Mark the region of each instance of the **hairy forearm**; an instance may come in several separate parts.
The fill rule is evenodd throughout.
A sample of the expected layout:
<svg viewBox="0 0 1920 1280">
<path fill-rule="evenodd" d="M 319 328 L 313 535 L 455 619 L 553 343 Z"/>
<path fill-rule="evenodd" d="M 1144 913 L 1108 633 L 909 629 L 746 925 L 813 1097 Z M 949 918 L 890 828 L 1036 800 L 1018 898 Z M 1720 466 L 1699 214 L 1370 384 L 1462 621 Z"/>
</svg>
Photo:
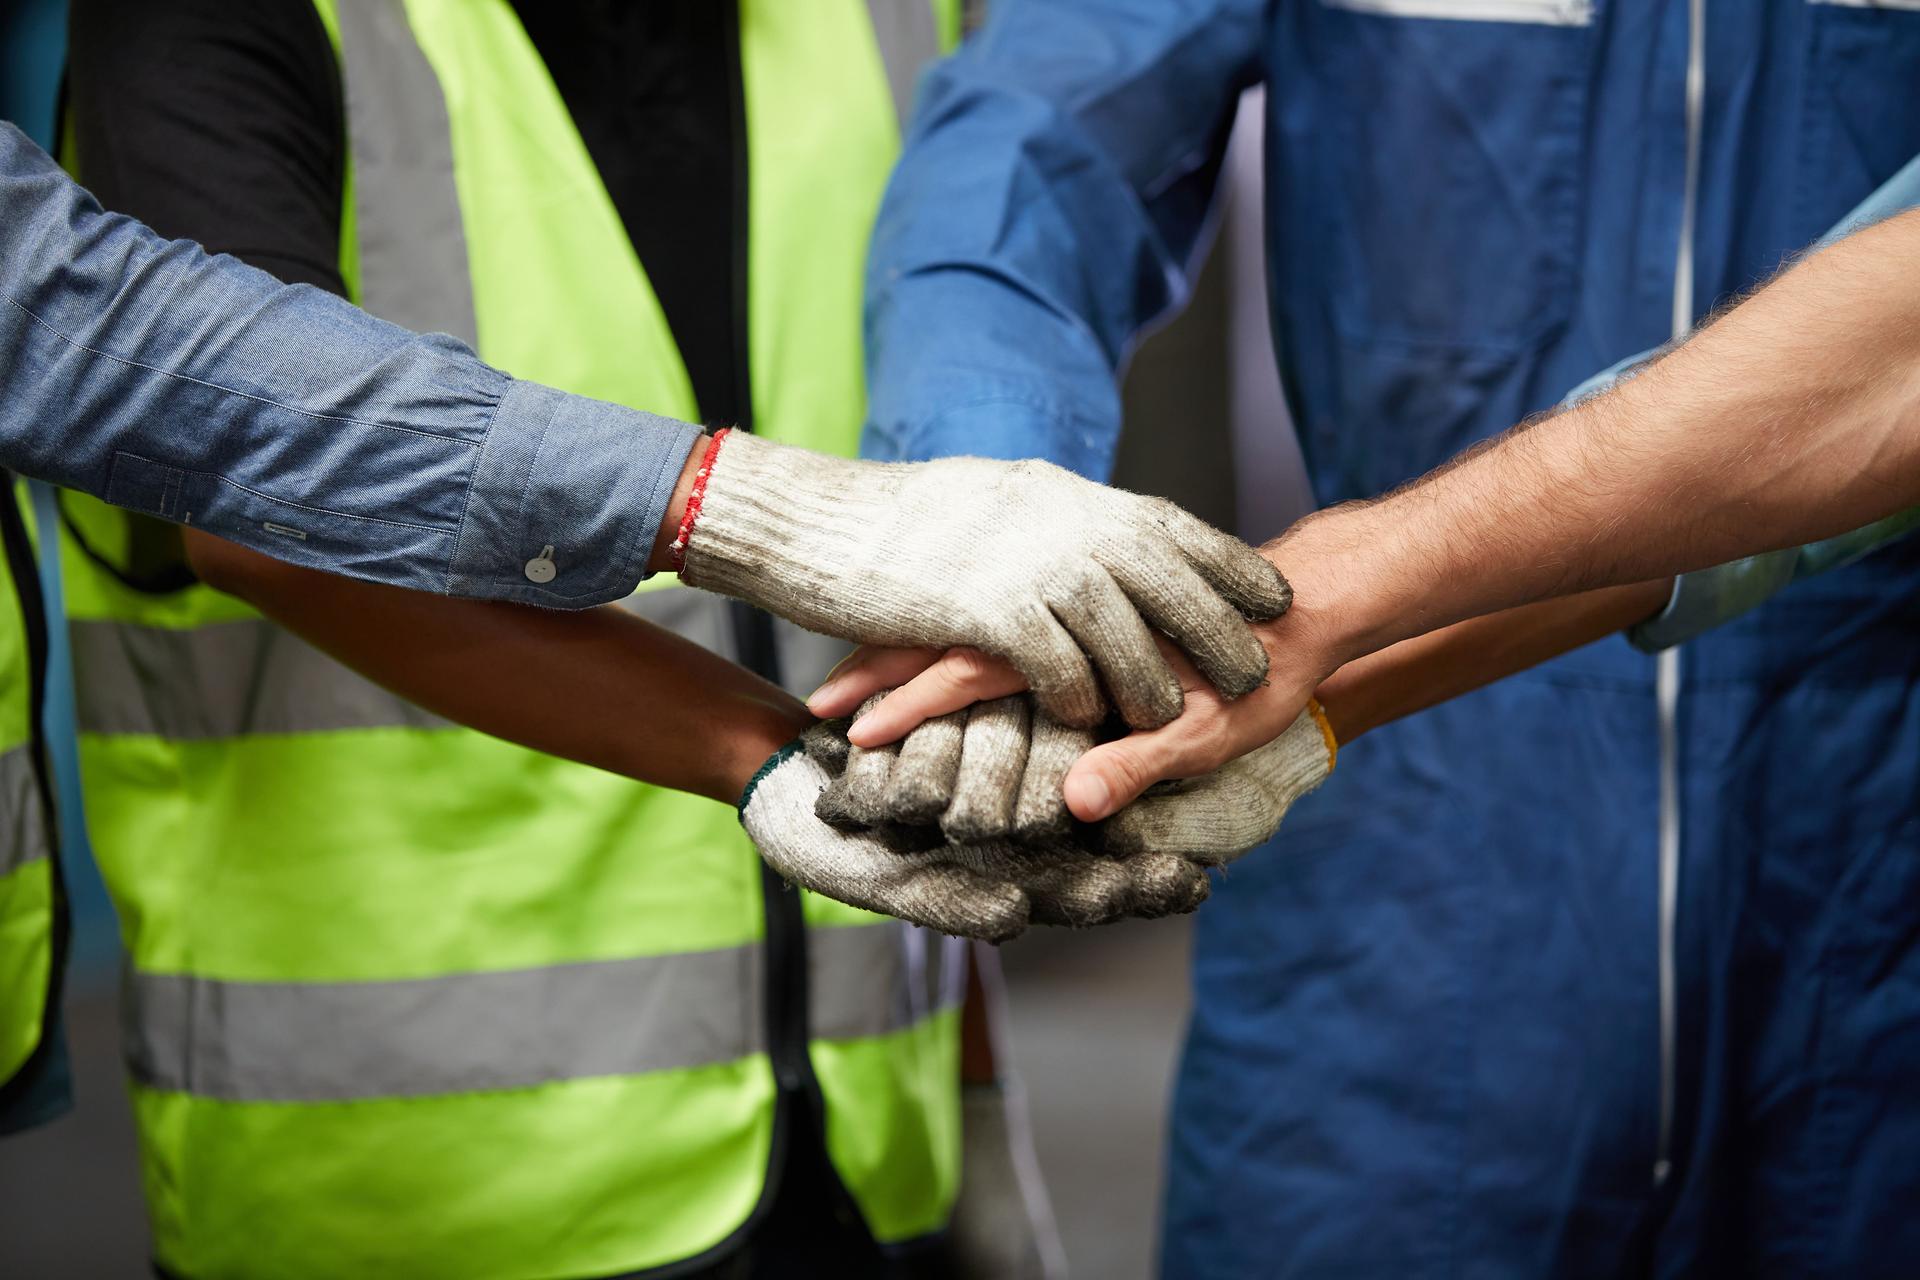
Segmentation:
<svg viewBox="0 0 1920 1280">
<path fill-rule="evenodd" d="M 1315 584 L 1339 618 L 1345 657 L 1352 657 L 1457 621 L 1547 597 L 1664 577 L 1755 553 L 1832 536 L 1920 502 L 1920 215 L 1905 215 L 1854 236 L 1806 260 L 1632 379 L 1572 410 L 1518 429 L 1381 501 L 1332 509 L 1297 525 L 1270 549 L 1306 603 Z"/>
<path fill-rule="evenodd" d="M 797 701 L 751 672 L 615 606 L 563 613 L 507 604 L 462 600 L 347 580 L 287 566 L 203 534 L 189 533 L 189 551 L 202 576 L 246 599 L 271 618 L 368 678 L 438 715 L 525 746 L 658 785 L 734 803 L 755 769 L 811 720 Z"/>
</svg>

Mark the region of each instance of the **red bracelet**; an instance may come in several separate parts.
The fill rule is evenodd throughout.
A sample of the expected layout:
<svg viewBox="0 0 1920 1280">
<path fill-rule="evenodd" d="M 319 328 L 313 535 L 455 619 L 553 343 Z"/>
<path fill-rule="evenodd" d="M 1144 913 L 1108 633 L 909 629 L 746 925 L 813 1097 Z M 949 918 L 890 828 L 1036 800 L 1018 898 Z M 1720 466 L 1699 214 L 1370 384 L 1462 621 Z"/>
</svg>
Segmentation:
<svg viewBox="0 0 1920 1280">
<path fill-rule="evenodd" d="M 722 428 L 714 434 L 703 455 L 673 541 L 669 546 L 670 561 L 676 574 L 684 570 L 687 545 L 702 505 L 709 475 L 722 442 L 733 428 Z"/>
</svg>

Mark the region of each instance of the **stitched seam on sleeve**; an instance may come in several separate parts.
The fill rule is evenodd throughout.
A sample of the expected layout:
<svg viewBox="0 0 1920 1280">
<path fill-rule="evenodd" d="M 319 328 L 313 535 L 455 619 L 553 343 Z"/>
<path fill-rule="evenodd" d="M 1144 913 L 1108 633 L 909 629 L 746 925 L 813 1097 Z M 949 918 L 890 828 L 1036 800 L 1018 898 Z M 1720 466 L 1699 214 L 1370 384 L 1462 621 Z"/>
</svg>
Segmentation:
<svg viewBox="0 0 1920 1280">
<path fill-rule="evenodd" d="M 443 589 L 450 592 L 458 576 L 457 570 L 473 493 L 479 471 L 484 461 L 484 445 L 490 441 L 500 407 L 513 385 L 510 381 L 507 387 L 494 402 L 481 437 L 481 451 L 472 460 L 463 494 L 461 508 L 453 534 L 453 542 L 449 552 Z M 491 581 L 495 575 L 489 575 L 481 581 Z"/>
<path fill-rule="evenodd" d="M 402 426 L 341 416 L 317 413 L 234 388 L 164 369 L 93 348 L 71 337 L 8 294 L 6 302 L 72 348 L 100 358 L 162 377 L 189 383 L 280 409 L 311 420 L 335 422 L 406 434 L 474 449 L 481 447 L 476 442 Z"/>
<path fill-rule="evenodd" d="M 315 514 L 418 531 L 441 537 L 453 537 L 453 531 L 438 527 L 357 514 L 330 508 L 311 506 L 270 495 L 216 473 L 180 469 L 186 474 L 206 477 L 271 503 Z"/>
</svg>

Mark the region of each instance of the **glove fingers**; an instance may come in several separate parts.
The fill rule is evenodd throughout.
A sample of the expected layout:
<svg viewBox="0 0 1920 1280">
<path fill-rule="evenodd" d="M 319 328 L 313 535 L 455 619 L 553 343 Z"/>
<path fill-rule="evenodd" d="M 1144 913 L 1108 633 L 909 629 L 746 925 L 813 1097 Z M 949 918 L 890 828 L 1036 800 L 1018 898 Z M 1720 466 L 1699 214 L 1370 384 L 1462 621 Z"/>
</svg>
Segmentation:
<svg viewBox="0 0 1920 1280">
<path fill-rule="evenodd" d="M 929 719 L 913 730 L 901 745 L 882 798 L 882 806 L 890 822 L 924 825 L 935 821 L 951 802 L 960 765 L 967 712 L 961 711 Z"/>
<path fill-rule="evenodd" d="M 1114 860 L 1086 853 L 1065 842 L 1052 842 L 1039 846 L 1012 846 L 1000 843 L 954 848 L 953 859 L 997 882 L 1017 884 L 1028 897 L 1032 923 L 1077 927 L 1089 927 L 1112 922 L 1126 914 L 1134 901 L 1136 885 L 1122 865 Z"/>
<path fill-rule="evenodd" d="M 1285 613 L 1292 603 L 1292 588 L 1282 573 L 1268 560 L 1238 538 L 1220 530 L 1173 503 L 1155 499 L 1148 517 L 1196 570 L 1224 598 L 1248 619 L 1268 621 Z"/>
<path fill-rule="evenodd" d="M 1002 839 L 1010 835 L 1027 759 L 1031 704 L 1025 696 L 1015 695 L 976 704 L 968 712 L 952 799 L 939 824 L 949 838 L 963 844 Z"/>
<path fill-rule="evenodd" d="M 1012 663 L 1026 678 L 1036 700 L 1061 722 L 1088 727 L 1097 726 L 1106 715 L 1107 704 L 1086 653 L 1052 613 L 1043 608 L 1021 611 L 990 644 L 983 642 L 977 646 Z"/>
<path fill-rule="evenodd" d="M 1131 727 L 1142 729 L 1156 728 L 1175 719 L 1184 707 L 1180 681 L 1160 652 L 1138 609 L 1107 573 L 1095 571 L 1074 580 L 1070 589 L 1053 592 L 1052 612 L 1095 663 L 1116 708 Z"/>
<path fill-rule="evenodd" d="M 1150 852 L 1136 855 L 1119 863 L 1126 868 L 1132 891 L 1128 913 L 1143 918 L 1155 918 L 1168 915 L 1189 913 L 1197 908 L 1210 894 L 1211 882 L 1202 866 L 1172 853 Z"/>
<path fill-rule="evenodd" d="M 847 904 L 892 915 L 945 932 L 999 942 L 1023 932 L 1029 916 L 1029 900 L 1017 885 L 953 863 L 946 848 L 929 853 L 896 853 L 875 833 L 838 831 L 815 818 L 813 808 L 827 777 L 822 765 L 799 753 L 783 761 L 757 783 L 743 807 L 742 822 L 767 864 L 788 881 Z"/>
<path fill-rule="evenodd" d="M 1287 805 L 1215 774 L 1200 780 L 1194 788 L 1177 794 L 1143 796 L 1102 823 L 1102 844 L 1109 853 L 1124 856 L 1156 851 L 1176 851 L 1199 863 L 1215 865 L 1229 861 L 1273 836 L 1283 820 Z"/>
<path fill-rule="evenodd" d="M 766 860 L 788 880 L 836 900 L 950 934 L 996 942 L 1005 941 L 1024 931 L 1030 915 L 1029 899 L 1017 885 L 947 861 L 943 850 L 905 855 L 889 849 L 879 839 L 859 833 L 834 833 L 837 840 L 862 842 L 857 857 L 842 849 L 832 850 L 831 860 L 806 862 Z"/>
<path fill-rule="evenodd" d="M 1204 677 L 1228 698 L 1238 697 L 1262 685 L 1268 669 L 1267 652 L 1244 619 L 1177 553 L 1162 546 L 1142 545 L 1117 558 L 1110 567 L 1123 588 L 1144 615 L 1189 654 Z"/>
<path fill-rule="evenodd" d="M 851 745 L 846 736 L 852 720 L 845 717 L 815 722 L 801 733 L 802 748 L 808 756 L 820 762 L 829 775 L 838 776 L 845 768 Z"/>
<path fill-rule="evenodd" d="M 900 746 L 895 743 L 875 748 L 863 748 L 849 745 L 844 769 L 819 796 L 814 809 L 816 817 L 839 827 L 869 828 L 880 824 L 887 816 L 884 797 Z M 861 708 L 862 715 L 886 696 L 883 691 L 870 697 Z"/>
<path fill-rule="evenodd" d="M 1073 763 L 1095 743 L 1093 732 L 1064 725 L 1039 710 L 1034 713 L 1028 757 L 1013 820 L 1013 834 L 1022 841 L 1064 835 L 1071 829 L 1072 817 L 1065 801 L 1063 783 Z"/>
</svg>

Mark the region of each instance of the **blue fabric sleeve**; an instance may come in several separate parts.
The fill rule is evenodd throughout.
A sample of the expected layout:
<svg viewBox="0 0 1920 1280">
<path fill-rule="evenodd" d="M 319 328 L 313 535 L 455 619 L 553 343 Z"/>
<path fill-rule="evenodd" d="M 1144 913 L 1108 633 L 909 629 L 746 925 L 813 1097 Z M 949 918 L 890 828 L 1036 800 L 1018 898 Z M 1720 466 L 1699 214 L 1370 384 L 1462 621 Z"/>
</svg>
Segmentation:
<svg viewBox="0 0 1920 1280">
<path fill-rule="evenodd" d="M 1187 266 L 1204 229 L 1226 137 L 1241 90 L 1258 78 L 1264 0 L 1002 0 L 981 32 L 924 78 L 904 153 L 876 222 L 867 283 L 869 417 L 863 453 L 893 460 L 949 455 L 1042 456 L 1098 479 L 1109 472 L 1121 416 L 1114 375 L 1139 331 L 1185 297 Z"/>
<path fill-rule="evenodd" d="M 231 258 L 210 256 L 189 241 L 167 241 L 130 219 L 106 213 L 15 128 L 0 122 L 0 466 L 151 515 L 189 524 L 290 562 L 402 587 L 577 608 L 620 598 L 637 583 L 697 427 L 511 379 L 447 335 L 413 335 L 310 286 L 288 286 Z M 550 545 L 558 573 L 544 585 L 528 580 L 523 567 Z"/>
</svg>

